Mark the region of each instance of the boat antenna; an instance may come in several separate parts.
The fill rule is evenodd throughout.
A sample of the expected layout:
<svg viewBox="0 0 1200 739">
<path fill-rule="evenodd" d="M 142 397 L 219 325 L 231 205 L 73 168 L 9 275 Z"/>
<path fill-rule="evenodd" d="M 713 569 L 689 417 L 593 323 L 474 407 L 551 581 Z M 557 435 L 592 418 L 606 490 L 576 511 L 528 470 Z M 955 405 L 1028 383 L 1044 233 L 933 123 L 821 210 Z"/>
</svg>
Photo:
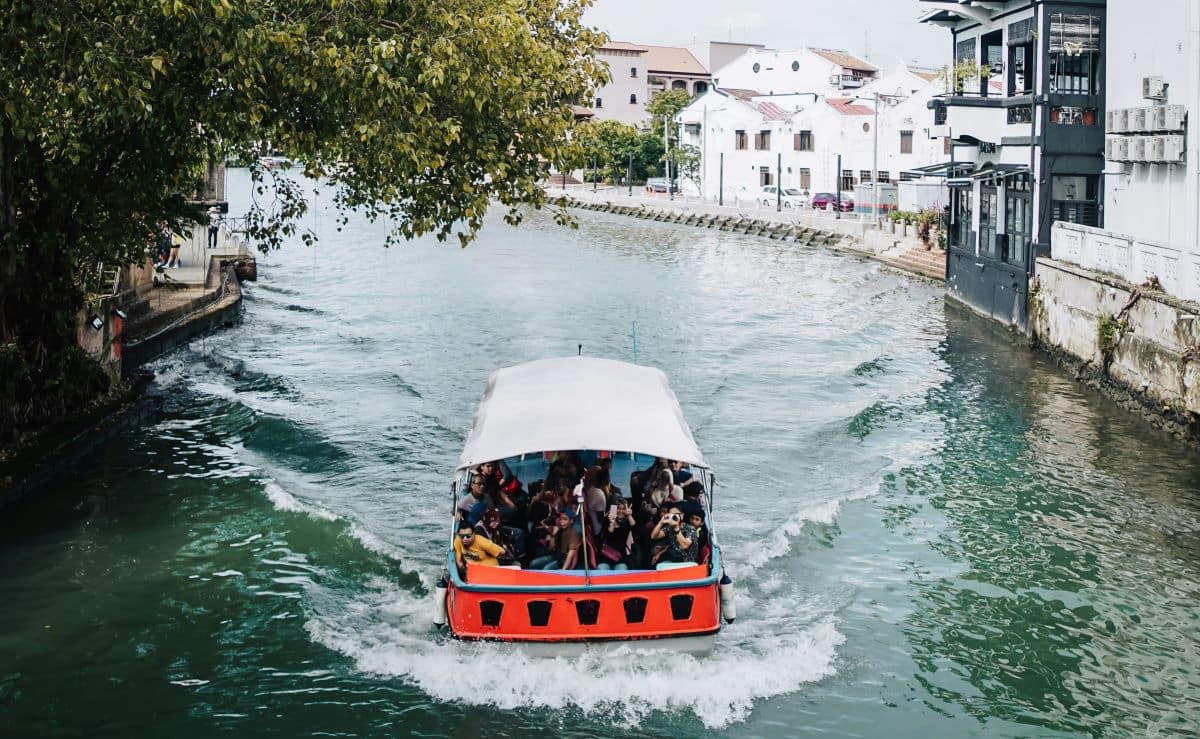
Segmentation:
<svg viewBox="0 0 1200 739">
<path fill-rule="evenodd" d="M 578 344 L 578 356 L 581 356 L 582 354 L 582 343 Z"/>
<path fill-rule="evenodd" d="M 637 325 L 635 320 L 632 323 L 632 352 L 633 356 L 632 360 L 633 364 L 638 364 L 637 354 L 638 356 L 637 345 Z"/>
<path fill-rule="evenodd" d="M 586 476 L 582 476 L 579 485 L 576 495 L 579 511 L 577 518 L 579 522 L 582 536 L 583 567 L 584 571 L 584 585 L 586 588 L 589 584 L 589 569 L 588 564 L 589 560 L 588 537 L 590 529 L 589 522 L 585 516 L 585 498 L 587 492 L 584 487 L 586 483 Z"/>
</svg>

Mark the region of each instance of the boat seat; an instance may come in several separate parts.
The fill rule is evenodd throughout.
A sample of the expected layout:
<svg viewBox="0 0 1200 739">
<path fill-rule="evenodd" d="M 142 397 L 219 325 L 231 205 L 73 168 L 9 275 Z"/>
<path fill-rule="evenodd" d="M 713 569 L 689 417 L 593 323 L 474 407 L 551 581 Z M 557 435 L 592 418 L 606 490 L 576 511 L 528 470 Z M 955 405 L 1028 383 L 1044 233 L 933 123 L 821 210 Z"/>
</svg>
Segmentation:
<svg viewBox="0 0 1200 739">
<path fill-rule="evenodd" d="M 665 570 L 669 570 L 695 566 L 696 562 L 661 562 L 656 565 L 656 570 L 660 571 Z"/>
<path fill-rule="evenodd" d="M 518 570 L 522 570 L 520 564 L 512 564 L 510 565 L 498 565 L 498 567 L 503 569 Z"/>
</svg>

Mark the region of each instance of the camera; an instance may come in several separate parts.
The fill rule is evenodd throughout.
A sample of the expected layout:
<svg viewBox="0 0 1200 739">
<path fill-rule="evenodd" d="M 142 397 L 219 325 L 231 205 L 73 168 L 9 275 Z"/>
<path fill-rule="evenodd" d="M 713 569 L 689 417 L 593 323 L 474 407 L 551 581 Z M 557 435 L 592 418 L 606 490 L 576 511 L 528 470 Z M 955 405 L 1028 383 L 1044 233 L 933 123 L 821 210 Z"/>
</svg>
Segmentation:
<svg viewBox="0 0 1200 739">
<path fill-rule="evenodd" d="M 676 523 L 680 522 L 681 518 L 679 514 L 674 513 L 668 514 L 665 518 L 668 522 Z"/>
</svg>

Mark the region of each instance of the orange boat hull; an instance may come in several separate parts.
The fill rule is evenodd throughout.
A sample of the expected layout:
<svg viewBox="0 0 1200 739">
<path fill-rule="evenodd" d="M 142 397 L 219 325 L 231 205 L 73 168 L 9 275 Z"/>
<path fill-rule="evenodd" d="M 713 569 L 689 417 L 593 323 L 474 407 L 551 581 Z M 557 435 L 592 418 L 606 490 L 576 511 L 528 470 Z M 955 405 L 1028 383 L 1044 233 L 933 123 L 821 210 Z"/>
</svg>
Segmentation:
<svg viewBox="0 0 1200 739">
<path fill-rule="evenodd" d="M 716 633 L 720 627 L 719 589 L 716 583 L 697 583 L 690 570 L 635 572 L 591 577 L 586 583 L 582 574 L 559 574 L 470 566 L 467 585 L 450 584 L 447 594 L 447 616 L 452 633 L 458 638 L 521 642 L 548 642 L 633 640 L 696 636 Z M 695 574 L 703 578 L 708 568 L 697 565 Z M 681 582 L 678 588 L 670 585 L 671 581 Z M 504 590 L 488 590 L 496 585 Z"/>
</svg>

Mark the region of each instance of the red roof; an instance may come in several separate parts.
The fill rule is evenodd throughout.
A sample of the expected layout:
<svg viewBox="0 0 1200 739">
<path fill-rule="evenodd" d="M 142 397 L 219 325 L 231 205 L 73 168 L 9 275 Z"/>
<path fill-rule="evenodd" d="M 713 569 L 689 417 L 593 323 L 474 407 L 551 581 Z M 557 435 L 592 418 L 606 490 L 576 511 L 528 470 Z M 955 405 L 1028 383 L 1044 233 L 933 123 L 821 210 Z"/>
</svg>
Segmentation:
<svg viewBox="0 0 1200 739">
<path fill-rule="evenodd" d="M 771 102 L 760 102 L 756 104 L 757 109 L 762 113 L 765 119 L 772 120 L 786 120 L 792 116 L 789 112 L 777 105 Z"/>
<path fill-rule="evenodd" d="M 836 111 L 843 115 L 874 115 L 874 110 L 868 106 L 855 103 L 852 99 L 835 99 L 827 98 L 826 101 Z"/>
</svg>

